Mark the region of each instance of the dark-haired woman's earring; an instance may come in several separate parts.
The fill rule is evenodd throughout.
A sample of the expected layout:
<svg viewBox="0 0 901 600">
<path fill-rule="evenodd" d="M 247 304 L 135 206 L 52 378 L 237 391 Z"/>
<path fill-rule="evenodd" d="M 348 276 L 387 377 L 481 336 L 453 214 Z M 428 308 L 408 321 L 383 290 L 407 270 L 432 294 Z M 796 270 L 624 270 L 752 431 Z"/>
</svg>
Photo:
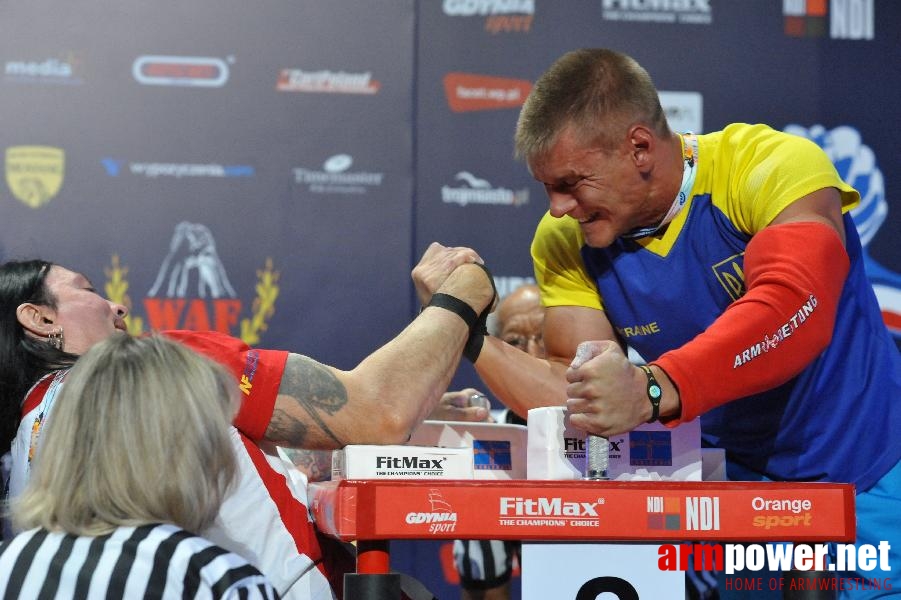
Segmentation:
<svg viewBox="0 0 901 600">
<path fill-rule="evenodd" d="M 56 331 L 52 332 L 48 334 L 48 341 L 50 345 L 59 350 L 62 350 L 63 346 L 63 330 L 61 327 Z"/>
</svg>

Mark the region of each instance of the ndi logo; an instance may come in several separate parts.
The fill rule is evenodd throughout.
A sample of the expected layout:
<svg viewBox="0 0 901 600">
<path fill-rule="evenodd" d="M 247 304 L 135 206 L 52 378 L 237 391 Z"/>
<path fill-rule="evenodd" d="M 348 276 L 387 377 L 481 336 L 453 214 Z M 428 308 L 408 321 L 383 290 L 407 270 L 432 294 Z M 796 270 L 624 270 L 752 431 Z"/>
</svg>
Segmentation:
<svg viewBox="0 0 901 600">
<path fill-rule="evenodd" d="M 828 10 L 824 2 L 809 2 L 805 0 L 783 0 L 784 28 L 785 34 L 794 37 L 824 37 L 828 29 L 830 39 L 870 40 L 874 38 L 874 7 L 873 0 L 830 0 Z"/>
</svg>

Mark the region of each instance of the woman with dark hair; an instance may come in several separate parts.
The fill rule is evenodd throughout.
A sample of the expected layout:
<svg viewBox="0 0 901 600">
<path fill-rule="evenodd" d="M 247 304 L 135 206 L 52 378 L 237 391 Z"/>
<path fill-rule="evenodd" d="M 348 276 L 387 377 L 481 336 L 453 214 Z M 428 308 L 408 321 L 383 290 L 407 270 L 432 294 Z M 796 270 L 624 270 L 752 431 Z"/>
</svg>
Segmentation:
<svg viewBox="0 0 901 600">
<path fill-rule="evenodd" d="M 78 357 L 65 351 L 59 346 L 27 335 L 17 319 L 19 306 L 28 303 L 55 308 L 55 300 L 45 288 L 45 280 L 52 263 L 40 260 L 12 262 L 3 266 L 3 275 L 0 279 L 0 454 L 9 451 L 9 441 L 13 438 L 20 416 L 19 404 L 30 387 L 48 373 L 70 367 Z M 60 336 L 51 339 L 62 341 Z"/>
<path fill-rule="evenodd" d="M 348 444 L 404 444 L 412 431 L 437 404 L 454 373 L 472 327 L 461 306 L 467 306 L 473 314 L 486 313 L 495 296 L 492 281 L 474 251 L 462 248 L 448 263 L 453 270 L 439 290 L 457 300 L 457 309 L 430 305 L 395 338 L 369 355 L 354 370 L 339 370 L 302 355 L 283 351 L 250 348 L 240 340 L 215 332 L 173 331 L 161 332 L 223 365 L 240 384 L 244 399 L 235 418 L 232 442 L 240 474 L 236 490 L 224 501 L 216 524 L 202 534 L 217 544 L 245 556 L 266 575 L 283 597 L 330 599 L 342 595 L 343 573 L 354 570 L 354 560 L 337 541 L 320 536 L 308 518 L 306 487 L 293 484 L 289 465 L 280 459 L 275 445 L 313 449 L 336 449 Z M 37 260 L 0 264 L 0 426 L 1 444 L 11 443 L 12 465 L 8 491 L 13 499 L 23 491 L 46 422 L 71 365 L 94 345 L 114 335 L 126 335 L 127 307 L 102 298 L 84 275 L 45 261 Z"/>
</svg>

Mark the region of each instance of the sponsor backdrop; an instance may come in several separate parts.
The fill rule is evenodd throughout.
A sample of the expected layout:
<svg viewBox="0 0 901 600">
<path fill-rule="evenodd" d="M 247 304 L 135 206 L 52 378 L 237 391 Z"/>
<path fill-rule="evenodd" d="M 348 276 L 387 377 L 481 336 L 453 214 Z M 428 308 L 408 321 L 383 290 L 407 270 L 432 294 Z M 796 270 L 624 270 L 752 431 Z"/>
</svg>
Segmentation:
<svg viewBox="0 0 901 600">
<path fill-rule="evenodd" d="M 713 131 L 732 121 L 762 122 L 812 138 L 829 152 L 843 176 L 866 195 L 854 217 L 868 247 L 869 267 L 887 322 L 901 338 L 901 155 L 897 151 L 901 122 L 891 101 L 901 90 L 892 68 L 901 53 L 901 4 L 890 0 L 569 0 L 354 0 L 275 2 L 177 2 L 9 0 L 0 4 L 0 135 L 4 180 L 0 185 L 0 260 L 41 256 L 85 272 L 101 292 L 130 306 L 132 331 L 179 327 L 225 330 L 253 344 L 294 349 L 347 369 L 402 328 L 418 311 L 408 271 L 431 241 L 475 246 L 493 269 L 502 293 L 532 277 L 528 249 L 533 227 L 546 208 L 543 190 L 512 157 L 511 139 L 519 108 L 536 77 L 559 55 L 578 46 L 607 46 L 630 53 L 646 66 L 656 81 L 672 125 L 679 130 Z M 396 560 L 430 583 L 443 598 L 454 596 L 447 546 L 434 544 L 420 552 L 398 546 Z M 463 364 L 454 385 L 476 384 L 472 367 Z"/>
</svg>

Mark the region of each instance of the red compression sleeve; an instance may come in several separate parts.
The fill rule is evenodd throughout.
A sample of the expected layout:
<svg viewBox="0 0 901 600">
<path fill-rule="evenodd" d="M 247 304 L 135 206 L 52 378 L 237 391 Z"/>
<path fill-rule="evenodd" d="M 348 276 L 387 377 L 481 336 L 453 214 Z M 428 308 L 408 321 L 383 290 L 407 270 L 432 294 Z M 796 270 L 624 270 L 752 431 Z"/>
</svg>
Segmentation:
<svg viewBox="0 0 901 600">
<path fill-rule="evenodd" d="M 849 269 L 849 259 L 836 231 L 824 224 L 815 222 L 793 222 L 767 227 L 753 236 L 746 249 L 744 260 L 746 291 L 743 297 L 733 303 L 703 332 L 681 347 L 665 353 L 653 363 L 663 369 L 677 387 L 681 402 L 681 415 L 667 424 L 689 421 L 709 410 L 733 400 L 774 388 L 800 373 L 831 341 L 839 298 Z"/>
<path fill-rule="evenodd" d="M 213 331 L 198 332 L 194 331 L 170 330 L 162 332 L 165 336 L 178 341 L 226 367 L 235 377 L 242 394 L 241 407 L 233 422 L 236 428 L 254 441 L 263 439 L 272 417 L 288 355 L 288 351 L 272 350 L 264 350 L 252 348 L 239 339 Z"/>
</svg>

